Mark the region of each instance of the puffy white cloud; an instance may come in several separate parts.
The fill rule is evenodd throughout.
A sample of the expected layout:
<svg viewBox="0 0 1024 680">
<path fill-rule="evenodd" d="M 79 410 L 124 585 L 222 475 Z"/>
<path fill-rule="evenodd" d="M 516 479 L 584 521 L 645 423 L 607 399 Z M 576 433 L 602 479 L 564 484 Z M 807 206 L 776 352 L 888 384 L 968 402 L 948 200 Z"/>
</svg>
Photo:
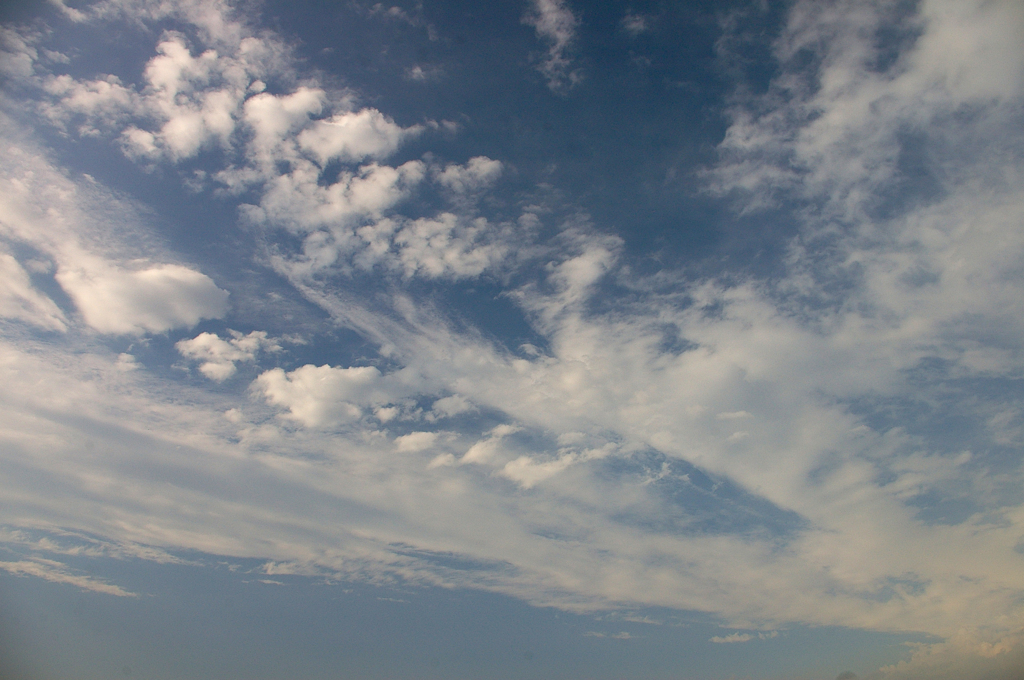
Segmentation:
<svg viewBox="0 0 1024 680">
<path fill-rule="evenodd" d="M 278 159 L 278 148 L 297 131 L 305 127 L 310 121 L 310 116 L 321 112 L 324 106 L 325 92 L 318 88 L 299 87 L 295 92 L 285 95 L 275 95 L 264 92 L 257 94 L 246 101 L 244 105 L 244 119 L 255 135 L 252 145 L 252 153 L 261 163 L 271 163 Z"/>
<path fill-rule="evenodd" d="M 266 371 L 257 378 L 255 384 L 269 404 L 288 409 L 290 417 L 309 427 L 324 428 L 350 424 L 359 419 L 371 408 L 393 404 L 417 392 L 415 381 L 403 372 L 384 375 L 374 366 L 342 367 L 306 365 L 287 373 L 279 368 Z M 381 420 L 390 420 L 389 414 L 384 414 Z"/>
<path fill-rule="evenodd" d="M 393 153 L 405 138 L 419 134 L 423 130 L 422 125 L 403 129 L 376 109 L 368 108 L 359 111 L 336 114 L 328 119 L 316 121 L 298 135 L 297 140 L 300 147 L 312 155 L 323 165 L 334 158 L 344 162 L 359 161 L 369 158 L 383 159 Z"/>
<path fill-rule="evenodd" d="M 253 362 L 260 351 L 280 351 L 280 344 L 275 340 L 269 339 L 265 331 L 253 331 L 246 335 L 233 331 L 229 331 L 232 337 L 228 339 L 223 339 L 213 333 L 205 332 L 191 339 L 180 340 L 174 346 L 182 356 L 202 362 L 199 369 L 204 375 L 214 381 L 221 382 L 235 374 L 237 362 Z"/>
<path fill-rule="evenodd" d="M 292 172 L 277 177 L 268 182 L 258 208 L 249 209 L 249 216 L 269 226 L 285 227 L 298 232 L 319 232 L 306 247 L 328 238 L 343 252 L 349 248 L 353 228 L 364 220 L 375 218 L 407 197 L 411 188 L 420 182 L 424 175 L 424 164 L 419 161 L 410 161 L 396 168 L 374 164 L 365 165 L 354 172 L 343 172 L 332 185 L 322 186 L 317 183 L 319 168 L 307 163 L 298 163 Z"/>
<path fill-rule="evenodd" d="M 116 76 L 109 75 L 104 78 L 90 81 L 78 81 L 66 75 L 49 78 L 44 86 L 45 92 L 59 99 L 59 103 L 43 107 L 46 115 L 59 124 L 63 124 L 75 117 L 80 117 L 85 120 L 78 129 L 80 134 L 97 134 L 100 129 L 108 129 L 122 123 L 133 113 L 138 113 L 143 110 L 144 104 L 133 90 L 124 86 Z"/>
<path fill-rule="evenodd" d="M 438 438 L 438 433 L 422 431 L 418 431 L 395 438 L 396 449 L 400 452 L 417 452 L 429 449 L 433 447 Z"/>
<path fill-rule="evenodd" d="M 208 276 L 184 266 L 167 264 L 151 266 L 135 270 L 127 270 L 97 263 L 84 267 L 80 261 L 77 266 L 60 267 L 56 275 L 57 280 L 73 300 L 87 323 L 101 333 L 140 335 L 147 332 L 157 333 L 184 326 L 189 328 L 205 318 L 220 318 L 226 313 L 228 293 L 218 288 Z"/>
<path fill-rule="evenodd" d="M 482 156 L 433 170 L 432 176 L 461 210 L 413 220 L 391 214 L 429 174 L 426 163 L 411 160 L 395 168 L 376 162 L 391 155 L 405 139 L 424 133 L 425 125 L 402 127 L 374 108 L 353 109 L 350 92 L 328 92 L 312 83 L 283 92 L 269 92 L 263 79 L 289 70 L 288 50 L 272 37 L 246 35 L 240 23 L 229 41 L 223 38 L 224 29 L 209 28 L 221 37 L 205 48 L 193 49 L 182 34 L 166 32 L 147 64 L 140 86 L 126 85 L 113 75 L 79 80 L 63 74 L 43 80 L 50 100 L 43 109 L 52 120 L 63 127 L 77 121 L 80 134 L 116 133 L 126 155 L 145 163 L 186 160 L 210 145 L 239 150 L 242 162 L 208 174 L 230 194 L 256 189 L 259 204 L 242 207 L 247 218 L 272 230 L 282 228 L 309 234 L 300 253 L 278 253 L 278 265 L 298 275 L 312 276 L 326 269 L 381 268 L 411 276 L 464 278 L 477 276 L 503 259 L 510 249 L 500 241 L 508 237 L 507 228 L 473 215 L 472 196 L 501 177 L 502 163 Z M 322 172 L 334 160 L 343 164 L 339 173 L 326 184 Z M 206 178 L 192 182 L 199 191 Z M 194 7 L 180 12 L 192 17 Z"/>
<path fill-rule="evenodd" d="M 431 66 L 425 67 L 420 65 L 416 65 L 405 70 L 405 78 L 412 81 L 423 83 L 438 80 L 444 77 L 444 71 L 441 67 Z"/>
<path fill-rule="evenodd" d="M 268 371 L 259 376 L 257 383 L 270 403 L 287 408 L 293 418 L 308 426 L 319 427 L 357 419 L 363 414 L 359 404 L 371 401 L 370 396 L 379 386 L 381 377 L 379 370 L 373 367 L 335 368 L 327 365 L 319 366 L 307 365 L 288 373 L 279 368 Z"/>
<path fill-rule="evenodd" d="M 501 175 L 503 168 L 502 162 L 481 156 L 471 158 L 465 165 L 450 164 L 436 174 L 436 181 L 456 194 L 463 194 L 479 190 L 493 184 Z"/>
<path fill-rule="evenodd" d="M 398 256 L 407 276 L 422 275 L 430 278 L 446 276 L 457 278 L 476 276 L 503 259 L 510 246 L 499 241 L 488 243 L 488 238 L 492 236 L 490 226 L 485 218 L 477 218 L 467 224 L 451 213 L 443 213 L 435 218 L 422 218 L 408 222 L 394 237 L 394 242 L 398 247 Z"/>
<path fill-rule="evenodd" d="M 432 415 L 437 418 L 444 417 L 450 417 L 475 410 L 475 406 L 461 395 L 453 395 L 436 400 L 433 404 L 432 409 Z"/>
<path fill-rule="evenodd" d="M 527 489 L 569 467 L 576 459 L 570 455 L 565 455 L 555 459 L 538 462 L 528 456 L 521 456 L 505 464 L 502 469 L 500 474 L 516 482 L 522 487 Z"/>
<path fill-rule="evenodd" d="M 80 134 L 95 134 L 108 130 L 119 131 L 125 152 L 132 157 L 156 159 L 166 155 L 172 160 L 188 159 L 211 144 L 228 147 L 242 117 L 257 131 L 257 144 L 265 144 L 274 111 L 267 111 L 263 98 L 251 104 L 246 99 L 253 91 L 253 84 L 277 70 L 280 48 L 275 43 L 252 38 L 242 39 L 225 54 L 210 48 L 194 56 L 182 35 L 170 33 L 156 47 L 157 54 L 147 63 L 140 88 L 128 85 L 112 74 L 92 80 L 76 80 L 66 75 L 47 77 L 42 85 L 52 99 L 44 108 L 46 115 L 62 126 L 78 118 L 83 121 L 78 128 Z M 295 96 L 306 94 L 301 88 L 286 104 L 296 106 Z"/>
</svg>

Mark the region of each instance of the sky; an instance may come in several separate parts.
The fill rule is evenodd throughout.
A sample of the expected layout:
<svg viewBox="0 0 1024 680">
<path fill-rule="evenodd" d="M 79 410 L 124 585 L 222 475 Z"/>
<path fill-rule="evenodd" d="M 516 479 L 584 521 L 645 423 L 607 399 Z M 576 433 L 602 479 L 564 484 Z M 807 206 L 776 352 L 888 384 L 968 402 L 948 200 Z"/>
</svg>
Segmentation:
<svg viewBox="0 0 1024 680">
<path fill-rule="evenodd" d="M 604 680 L 622 679 L 1022 680 L 1024 672 L 1024 4 L 1014 0 L 461 1 L 51 0 L 0 4 L 0 671 L 11 680 L 173 679 Z"/>
</svg>

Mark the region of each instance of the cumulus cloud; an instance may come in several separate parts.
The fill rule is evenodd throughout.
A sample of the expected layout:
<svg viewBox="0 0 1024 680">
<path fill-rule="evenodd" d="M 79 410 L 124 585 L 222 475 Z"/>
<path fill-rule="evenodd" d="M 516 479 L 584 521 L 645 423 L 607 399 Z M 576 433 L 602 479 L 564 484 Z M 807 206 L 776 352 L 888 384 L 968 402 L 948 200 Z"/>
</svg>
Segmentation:
<svg viewBox="0 0 1024 680">
<path fill-rule="evenodd" d="M 288 373 L 279 368 L 268 371 L 259 376 L 257 383 L 270 403 L 287 408 L 291 417 L 308 426 L 321 427 L 358 419 L 362 414 L 361 405 L 371 403 L 381 381 L 380 371 L 374 367 L 335 368 L 327 365 L 319 366 L 307 365 Z"/>
<path fill-rule="evenodd" d="M 229 147 L 242 118 L 252 124 L 259 136 L 268 124 L 251 110 L 259 112 L 261 100 L 254 84 L 278 71 L 282 47 L 274 42 L 247 38 L 228 48 L 228 55 L 211 48 L 194 55 L 183 36 L 171 32 L 156 47 L 157 54 L 147 63 L 140 86 L 123 83 L 117 76 L 109 75 L 90 80 L 76 80 L 67 75 L 47 76 L 42 85 L 51 98 L 44 106 L 45 115 L 61 126 L 76 122 L 79 134 L 119 133 L 125 153 L 132 157 L 152 160 L 164 157 L 174 160 L 189 159 L 208 146 Z M 249 106 L 249 95 L 257 102 Z"/>
<path fill-rule="evenodd" d="M 443 213 L 434 218 L 422 218 L 408 222 L 394 237 L 394 242 L 398 247 L 398 255 L 406 276 L 423 275 L 430 278 L 449 276 L 454 278 L 475 277 L 503 259 L 509 248 L 508 244 L 501 242 L 489 242 L 490 226 L 485 218 L 477 218 L 467 222 L 452 213 Z"/>
<path fill-rule="evenodd" d="M 972 632 L 961 630 L 943 642 L 930 645 L 922 644 L 916 645 L 911 658 L 890 666 L 883 667 L 879 672 L 870 676 L 872 680 L 984 680 L 1015 680 L 1021 677 L 1021 670 L 1024 666 L 1024 645 L 1018 634 L 993 641 L 980 639 Z"/>
<path fill-rule="evenodd" d="M 339 159 L 346 162 L 359 161 L 368 158 L 384 159 L 394 152 L 405 138 L 417 135 L 423 130 L 422 126 L 402 128 L 375 109 L 369 108 L 360 111 L 337 114 L 329 119 L 317 121 L 300 133 L 297 139 L 300 147 L 314 156 L 322 165 L 333 159 Z"/>
<path fill-rule="evenodd" d="M 204 375 L 214 381 L 221 382 L 235 374 L 237 362 L 253 362 L 260 351 L 276 352 L 281 350 L 280 344 L 275 339 L 270 339 L 265 331 L 253 331 L 246 335 L 230 330 L 231 338 L 223 339 L 214 333 L 204 332 L 191 339 L 186 339 L 176 342 L 175 347 L 182 356 L 201 362 L 199 369 Z"/>
<path fill-rule="evenodd" d="M 56 273 L 56 279 L 72 298 L 87 323 L 101 333 L 139 335 L 149 332 L 157 333 L 180 327 L 192 327 L 203 318 L 220 318 L 226 312 L 228 293 L 220 288 L 206 275 L 181 265 L 157 265 L 135 270 L 127 270 L 97 264 L 96 266 L 63 267 Z"/>
<path fill-rule="evenodd" d="M 273 231 L 281 228 L 308 235 L 299 252 L 277 252 L 280 267 L 307 277 L 325 270 L 374 269 L 430 278 L 478 276 L 505 256 L 510 230 L 474 214 L 473 197 L 496 181 L 503 171 L 501 162 L 481 156 L 429 170 L 423 161 L 410 161 L 395 167 L 382 163 L 405 142 L 437 124 L 402 127 L 375 108 L 354 109 L 351 92 L 325 90 L 313 81 L 278 92 L 267 91 L 267 80 L 286 80 L 293 67 L 287 47 L 273 37 L 246 35 L 246 28 L 236 21 L 206 26 L 213 19 L 182 7 L 181 12 L 210 30 L 210 45 L 194 44 L 175 31 L 164 34 L 146 65 L 141 83 L 126 83 L 114 75 L 77 79 L 67 75 L 42 76 L 40 81 L 47 98 L 42 106 L 45 116 L 64 129 L 74 128 L 81 135 L 114 136 L 126 155 L 142 163 L 184 162 L 213 147 L 230 153 L 237 161 L 211 173 L 194 174 L 190 187 L 201 192 L 209 181 L 223 193 L 234 194 L 255 190 L 258 202 L 242 207 L 247 220 Z M 429 175 L 459 209 L 409 220 L 394 212 Z M 38 56 L 24 41 L 23 57 L 37 63 Z M 342 164 L 336 176 L 324 175 L 331 163 Z"/>
<path fill-rule="evenodd" d="M 436 400 L 433 404 L 432 409 L 432 415 L 437 418 L 450 417 L 475 410 L 474 405 L 466 399 L 460 395 L 453 395 Z"/>
<path fill-rule="evenodd" d="M 551 91 L 561 92 L 576 85 L 582 78 L 582 72 L 578 69 L 572 70 L 571 51 L 579 21 L 564 0 L 532 0 L 531 10 L 522 18 L 523 23 L 533 26 L 538 37 L 549 44 L 546 55 L 536 67 L 544 76 Z"/>
<path fill-rule="evenodd" d="M 470 159 L 465 165 L 450 164 L 436 173 L 436 181 L 456 194 L 462 194 L 488 187 L 500 177 L 503 169 L 501 162 L 482 156 L 478 156 Z"/>
<path fill-rule="evenodd" d="M 437 440 L 438 434 L 434 432 L 429 432 L 419 431 L 397 437 L 395 441 L 396 449 L 401 452 L 418 452 L 432 448 Z"/>
<path fill-rule="evenodd" d="M 383 423 L 403 413 L 405 399 L 418 393 L 419 378 L 404 371 L 386 374 L 372 366 L 334 367 L 327 365 L 317 366 L 308 364 L 289 372 L 276 368 L 262 373 L 253 384 L 260 391 L 268 403 L 288 410 L 289 417 L 309 427 L 326 428 L 351 424 L 373 411 Z"/>
</svg>

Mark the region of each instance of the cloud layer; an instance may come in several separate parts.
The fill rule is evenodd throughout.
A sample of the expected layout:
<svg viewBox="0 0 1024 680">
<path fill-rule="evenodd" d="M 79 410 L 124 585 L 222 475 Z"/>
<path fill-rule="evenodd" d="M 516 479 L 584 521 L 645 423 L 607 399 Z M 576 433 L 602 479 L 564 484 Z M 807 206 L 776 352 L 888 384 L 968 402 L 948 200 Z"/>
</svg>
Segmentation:
<svg viewBox="0 0 1024 680">
<path fill-rule="evenodd" d="M 1024 513 L 1021 494 L 1024 261 L 1022 166 L 1023 12 L 1016 3 L 927 0 L 913 11 L 859 2 L 796 2 L 772 48 L 779 70 L 764 95 L 737 88 L 716 165 L 699 172 L 705 190 L 741 215 L 761 214 L 796 224 L 771 277 L 734 272 L 697 279 L 670 266 L 642 276 L 619 236 L 577 213 L 565 220 L 529 201 L 495 210 L 487 198 L 510 172 L 499 158 L 400 157 L 406 145 L 438 133 L 433 120 L 405 126 L 347 91 L 316 82 L 279 37 L 251 28 L 221 3 L 105 3 L 67 13 L 73 21 L 170 21 L 133 84 L 127 74 L 70 75 L 42 55 L 41 37 L 5 29 L 2 68 L 31 96 L 11 109 L 2 131 L 9 161 L 0 177 L 0 312 L 8 323 L 0 348 L 3 493 L 14 525 L 86 531 L 120 545 L 151 545 L 157 556 L 178 548 L 266 560 L 268 572 L 476 587 L 581 612 L 653 605 L 712 613 L 737 632 L 711 638 L 713 644 L 773 639 L 772 628 L 795 624 L 925 633 L 943 638 L 878 677 L 971 677 L 964 668 L 1008 678 L 1021 653 Z M 261 328 L 183 331 L 232 314 L 228 289 L 144 235 L 154 229 L 133 205 L 89 177 L 61 171 L 15 119 L 28 107 L 59 133 L 102 141 L 145 170 L 190 173 L 203 199 L 229 201 L 260 245 L 257 266 L 281 279 L 336 326 L 356 331 L 373 351 L 349 361 L 327 346 L 317 359 L 285 364 L 283 342 Z M 524 19 L 550 47 L 539 68 L 552 89 L 564 94 L 580 79 L 569 56 L 580 20 L 564 3 L 537 0 Z M 444 297 L 462 285 L 495 286 L 537 337 L 537 344 L 509 344 L 476 328 Z M 148 340 L 174 334 L 173 349 L 217 385 L 168 379 L 96 335 Z M 5 570 L 117 595 L 132 594 L 42 559 L 0 563 Z M 256 377 L 235 390 L 230 380 L 244 363 Z M 452 554 L 477 566 L 451 567 Z"/>
</svg>

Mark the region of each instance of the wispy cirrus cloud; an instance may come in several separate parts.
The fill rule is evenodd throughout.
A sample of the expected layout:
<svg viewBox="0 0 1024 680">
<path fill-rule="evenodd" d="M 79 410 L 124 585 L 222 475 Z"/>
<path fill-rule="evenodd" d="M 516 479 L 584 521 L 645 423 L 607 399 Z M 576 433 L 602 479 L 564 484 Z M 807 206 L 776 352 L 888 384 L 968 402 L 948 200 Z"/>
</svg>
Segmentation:
<svg viewBox="0 0 1024 680">
<path fill-rule="evenodd" d="M 137 594 L 127 591 L 116 585 L 106 583 L 86 575 L 74 574 L 61 562 L 39 558 L 14 562 L 0 561 L 0 569 L 19 576 L 32 576 L 56 583 L 72 585 L 83 590 L 123 597 L 137 597 Z"/>
</svg>

